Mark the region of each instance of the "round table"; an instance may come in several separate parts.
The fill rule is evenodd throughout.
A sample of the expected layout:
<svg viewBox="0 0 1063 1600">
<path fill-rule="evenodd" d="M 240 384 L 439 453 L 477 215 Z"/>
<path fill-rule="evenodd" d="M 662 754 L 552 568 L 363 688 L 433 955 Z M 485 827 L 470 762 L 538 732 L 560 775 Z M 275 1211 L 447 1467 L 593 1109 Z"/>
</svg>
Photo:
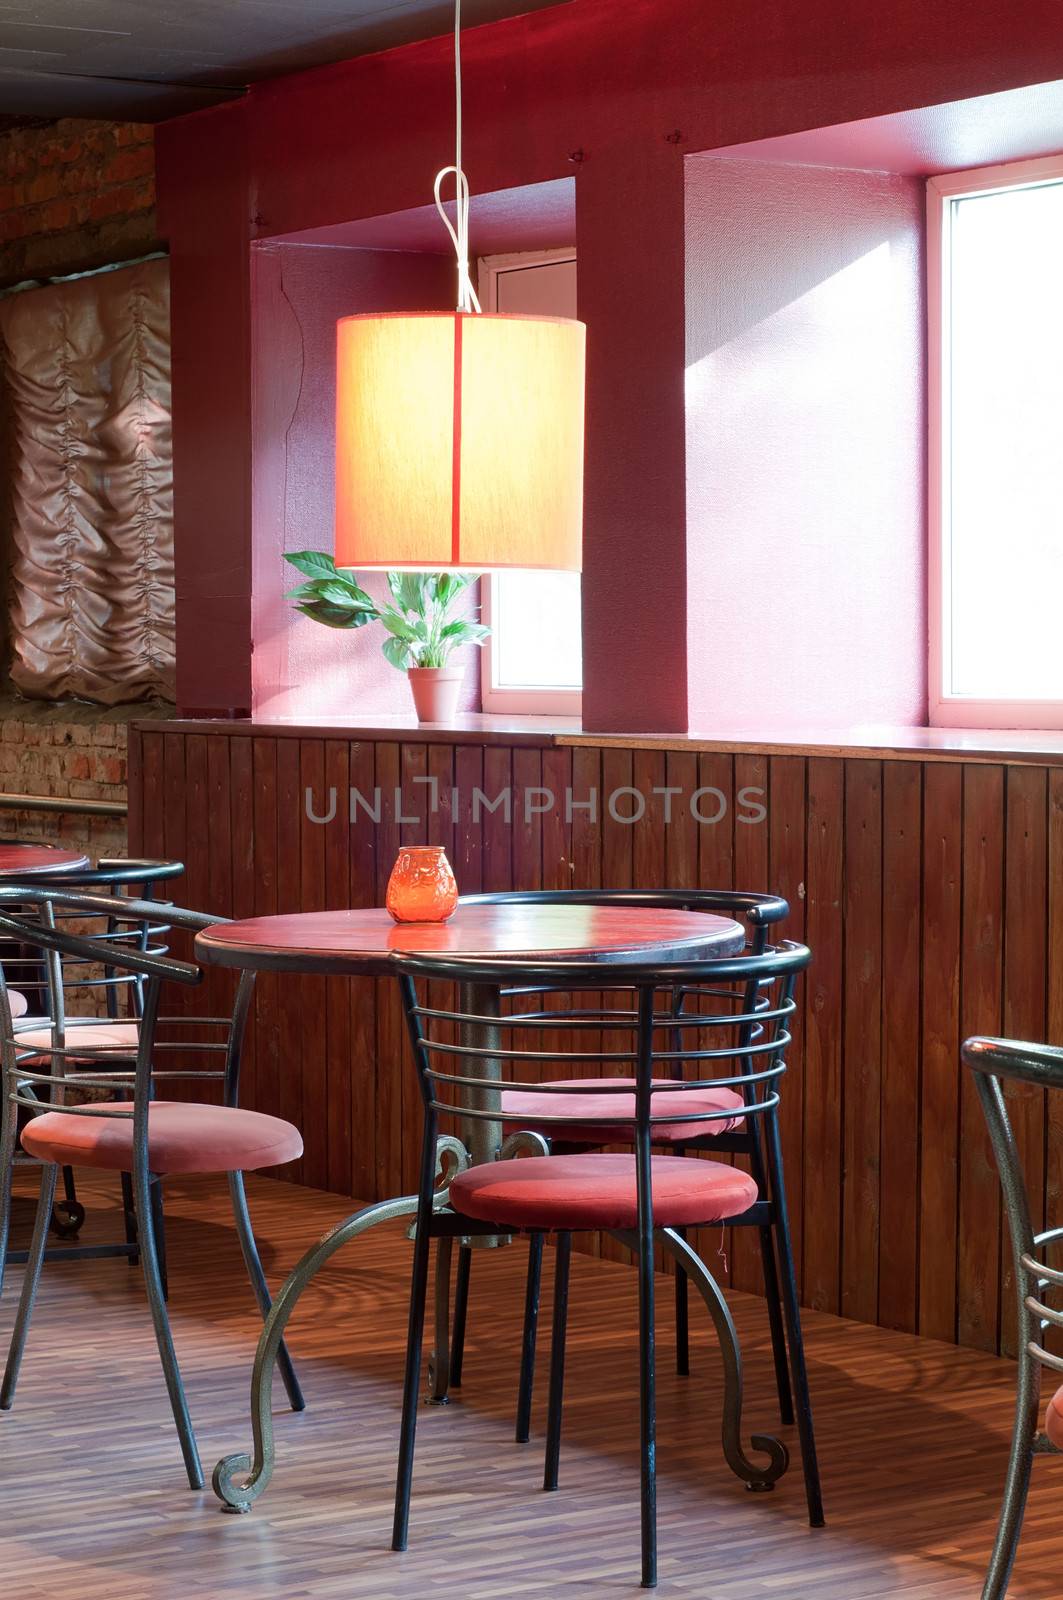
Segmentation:
<svg viewBox="0 0 1063 1600">
<path fill-rule="evenodd" d="M 696 961 L 738 955 L 746 945 L 742 924 L 718 915 L 665 908 L 578 905 L 460 904 L 446 924 L 398 924 L 380 908 L 278 915 L 214 925 L 196 935 L 195 954 L 201 962 L 240 970 L 336 975 L 386 976 L 394 973 L 403 954 L 440 954 L 512 959 L 516 977 L 522 965 L 548 956 L 603 966 L 603 982 L 621 981 L 624 963 Z M 287 1322 L 303 1290 L 337 1249 L 375 1225 L 417 1212 L 417 1196 L 403 1196 L 366 1206 L 342 1221 L 304 1255 L 283 1286 L 264 1325 L 254 1366 L 251 1401 L 255 1454 L 226 1456 L 215 1468 L 214 1488 L 228 1510 L 247 1511 L 272 1477 L 274 1454 L 271 1406 L 273 1366 Z M 464 1140 L 444 1135 L 437 1144 L 439 1176 L 446 1162 L 455 1170 L 497 1158 L 502 1142 L 501 1122 L 469 1118 Z M 445 1400 L 448 1374 L 449 1249 L 444 1272 L 437 1261 L 434 1398 Z M 500 986 L 476 982 L 461 985 L 460 1007 L 467 1015 L 489 1019 L 500 1014 Z M 500 1062 L 480 1059 L 483 1074 L 501 1078 Z M 470 1043 L 485 1042 L 483 1023 L 475 1023 Z M 497 1110 L 499 1090 L 491 1105 L 477 1089 L 481 1108 Z M 497 1034 L 486 1030 L 487 1047 L 498 1047 Z M 440 1187 L 437 1206 L 446 1204 L 446 1187 Z M 525 1136 L 517 1133 L 505 1149 Z"/>
<path fill-rule="evenodd" d="M 396 923 L 387 911 L 377 908 L 279 915 L 215 925 L 196 936 L 196 953 L 201 962 L 247 970 L 382 976 L 394 971 L 394 957 L 406 954 L 429 954 L 512 959 L 516 962 L 561 957 L 593 963 L 616 963 L 628 960 L 692 960 L 732 955 L 744 949 L 743 926 L 734 920 L 710 914 L 669 909 L 570 905 L 460 904 L 447 923 Z"/>
<path fill-rule="evenodd" d="M 82 853 L 51 845 L 13 842 L 0 844 L 0 882 L 45 878 L 86 869 L 90 864 L 89 857 Z"/>
</svg>

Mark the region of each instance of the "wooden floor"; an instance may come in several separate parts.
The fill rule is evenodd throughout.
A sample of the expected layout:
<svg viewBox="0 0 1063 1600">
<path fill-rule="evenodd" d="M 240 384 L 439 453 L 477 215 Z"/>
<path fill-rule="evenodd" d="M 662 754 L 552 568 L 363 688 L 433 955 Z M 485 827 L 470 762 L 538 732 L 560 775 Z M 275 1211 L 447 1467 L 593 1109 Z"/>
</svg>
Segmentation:
<svg viewBox="0 0 1063 1600">
<path fill-rule="evenodd" d="M 632 1596 L 638 1593 L 638 1491 L 634 1273 L 612 1262 L 575 1257 L 563 1487 L 549 1498 L 540 1491 L 544 1384 L 539 1385 L 534 1443 L 516 1447 L 511 1426 L 524 1252 L 520 1245 L 476 1260 L 464 1387 L 459 1401 L 421 1412 L 410 1552 L 396 1557 L 388 1548 L 410 1248 L 394 1226 L 353 1245 L 333 1263 L 301 1306 L 291 1338 L 310 1404 L 303 1416 L 277 1411 L 278 1468 L 271 1488 L 249 1517 L 222 1515 L 210 1491 L 192 1495 L 184 1483 L 138 1274 L 119 1261 L 55 1264 L 47 1269 L 15 1410 L 0 1416 L 0 1587 L 6 1600 L 307 1600 L 497 1600 L 501 1597 Z M 708 1329 L 697 1327 L 694 1377 L 681 1381 L 670 1370 L 669 1301 L 661 1297 L 659 1427 L 661 1594 L 712 1600 L 851 1600 L 977 1597 L 993 1531 L 1010 1427 L 1012 1369 L 990 1357 L 809 1313 L 807 1328 L 829 1527 L 810 1532 L 796 1465 L 772 1495 L 750 1495 L 728 1472 L 718 1446 L 717 1363 Z M 219 1182 L 172 1183 L 167 1202 L 176 1337 L 207 1472 L 221 1454 L 247 1446 L 246 1387 L 257 1328 Z M 259 1179 L 249 1189 L 273 1281 L 348 1204 L 317 1192 Z M 1057 1463 L 1040 1461 L 1013 1596 L 1059 1596 L 1063 1483 Z M 771 1379 L 762 1302 L 733 1297 L 746 1355 L 747 1433 L 773 1428 Z M 88 1180 L 89 1238 L 113 1235 L 118 1224 L 112 1184 Z M 0 1334 L 6 1341 L 20 1269 L 13 1269 L 0 1311 Z M 24 1237 L 31 1208 L 21 1201 L 16 1220 Z"/>
</svg>

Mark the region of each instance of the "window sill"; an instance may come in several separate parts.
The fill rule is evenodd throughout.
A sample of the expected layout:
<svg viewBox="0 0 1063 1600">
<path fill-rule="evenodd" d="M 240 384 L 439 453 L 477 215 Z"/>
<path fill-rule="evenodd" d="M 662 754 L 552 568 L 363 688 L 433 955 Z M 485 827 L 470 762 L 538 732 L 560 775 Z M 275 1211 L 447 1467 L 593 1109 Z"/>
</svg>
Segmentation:
<svg viewBox="0 0 1063 1600">
<path fill-rule="evenodd" d="M 135 724 L 143 733 L 171 731 L 189 734 L 267 735 L 285 737 L 536 747 L 595 747 L 775 756 L 782 755 L 952 762 L 961 761 L 1063 765 L 1063 731 L 960 729 L 869 725 L 834 730 L 788 725 L 771 728 L 740 726 L 688 733 L 614 732 L 583 731 L 577 718 L 467 714 L 448 725 L 420 725 L 411 717 L 377 717 L 363 720 L 223 719 L 142 720 Z"/>
</svg>

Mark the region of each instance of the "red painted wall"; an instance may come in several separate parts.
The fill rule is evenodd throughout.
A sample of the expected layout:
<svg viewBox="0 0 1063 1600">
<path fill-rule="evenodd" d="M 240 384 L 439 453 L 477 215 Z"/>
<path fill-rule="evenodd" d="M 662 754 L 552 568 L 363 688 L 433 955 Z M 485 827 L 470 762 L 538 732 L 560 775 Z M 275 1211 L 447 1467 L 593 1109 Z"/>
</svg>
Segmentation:
<svg viewBox="0 0 1063 1600">
<path fill-rule="evenodd" d="M 581 305 L 588 319 L 589 419 L 587 443 L 586 724 L 599 729 L 684 729 L 689 715 L 684 647 L 688 631 L 684 528 L 685 462 L 680 398 L 685 262 L 676 204 L 682 154 L 1063 76 L 1063 39 L 1055 0 L 1032 0 L 1018 11 L 995 0 L 896 0 L 888 7 L 855 7 L 850 0 L 783 0 L 766 13 L 729 1 L 709 7 L 700 0 L 575 0 L 567 5 L 471 31 L 466 37 L 466 165 L 478 193 L 576 175 Z M 250 704 L 250 438 L 248 240 L 419 206 L 453 141 L 449 42 L 441 39 L 256 87 L 240 102 L 165 125 L 158 134 L 160 216 L 173 250 L 179 669 L 181 701 L 189 706 Z"/>
<path fill-rule="evenodd" d="M 760 725 L 844 726 L 866 722 L 920 724 L 926 719 L 926 584 L 923 242 L 925 205 L 922 181 L 880 173 L 702 157 L 687 162 L 687 322 L 688 668 L 694 729 Z"/>
</svg>

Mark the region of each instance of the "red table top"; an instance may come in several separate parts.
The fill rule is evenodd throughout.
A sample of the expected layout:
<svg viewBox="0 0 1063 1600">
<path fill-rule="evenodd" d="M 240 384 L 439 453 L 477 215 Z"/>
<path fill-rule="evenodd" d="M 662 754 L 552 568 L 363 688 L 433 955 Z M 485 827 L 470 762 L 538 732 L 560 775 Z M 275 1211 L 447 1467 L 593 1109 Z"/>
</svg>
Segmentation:
<svg viewBox="0 0 1063 1600">
<path fill-rule="evenodd" d="M 341 910 L 265 917 L 213 926 L 196 936 L 196 954 L 202 962 L 250 970 L 384 974 L 394 954 L 437 954 L 513 958 L 562 957 L 604 963 L 634 959 L 694 960 L 738 954 L 744 947 L 744 930 L 739 922 L 710 914 L 666 909 L 594 906 L 460 905 L 448 923 L 396 924 L 384 909 Z"/>
<path fill-rule="evenodd" d="M 44 877 L 87 868 L 90 864 L 89 858 L 81 853 L 43 844 L 33 844 L 10 843 L 0 845 L 0 879 L 15 879 Z"/>
</svg>

